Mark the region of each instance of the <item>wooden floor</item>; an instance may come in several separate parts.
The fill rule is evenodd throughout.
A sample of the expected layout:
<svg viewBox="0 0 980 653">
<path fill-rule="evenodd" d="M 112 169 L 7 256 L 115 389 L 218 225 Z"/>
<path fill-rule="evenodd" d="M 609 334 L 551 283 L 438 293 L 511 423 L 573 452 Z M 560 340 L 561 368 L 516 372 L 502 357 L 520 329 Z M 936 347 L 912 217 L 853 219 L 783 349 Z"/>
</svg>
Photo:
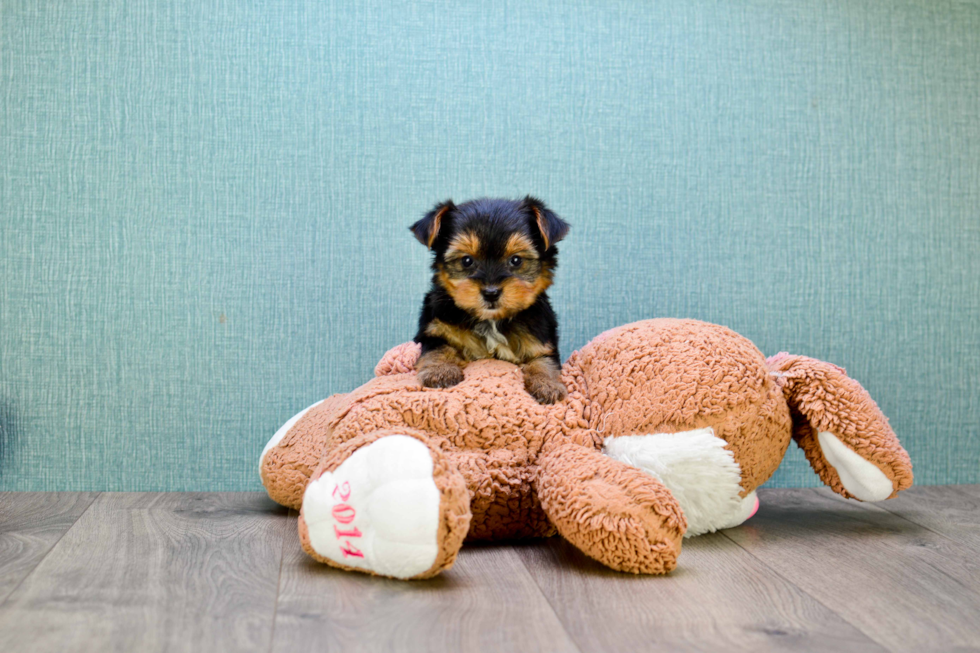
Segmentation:
<svg viewBox="0 0 980 653">
<path fill-rule="evenodd" d="M 742 527 L 686 541 L 678 570 L 667 577 L 635 577 L 611 572 L 586 558 L 559 538 L 514 544 L 464 547 L 454 568 L 434 580 L 419 582 L 384 580 L 318 566 L 300 551 L 295 516 L 258 493 L 186 494 L 0 493 L 0 651 L 453 651 L 631 651 L 676 650 L 731 651 L 963 651 L 980 649 L 980 486 L 915 488 L 882 505 L 845 501 L 824 490 L 761 490 L 761 511 Z"/>
</svg>

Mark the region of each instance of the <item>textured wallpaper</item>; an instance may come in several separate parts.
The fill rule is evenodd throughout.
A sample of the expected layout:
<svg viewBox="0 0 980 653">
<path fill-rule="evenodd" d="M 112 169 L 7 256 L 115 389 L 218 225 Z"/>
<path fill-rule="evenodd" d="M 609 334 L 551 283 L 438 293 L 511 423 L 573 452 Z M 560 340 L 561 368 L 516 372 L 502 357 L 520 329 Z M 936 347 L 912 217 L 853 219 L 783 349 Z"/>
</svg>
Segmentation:
<svg viewBox="0 0 980 653">
<path fill-rule="evenodd" d="M 365 381 L 385 349 L 412 337 L 427 278 L 427 254 L 406 228 L 438 199 L 537 194 L 572 224 L 552 296 L 561 323 L 563 357 L 606 328 L 652 316 L 692 317 L 725 324 L 754 340 L 767 356 L 784 349 L 841 364 L 872 392 L 911 454 L 919 483 L 980 483 L 980 5 L 976 2 L 787 1 L 567 2 L 245 2 L 113 0 L 71 2 L 1 1 L 0 18 L 0 490 L 258 490 L 257 455 L 279 425 L 307 404 Z M 812 486 L 816 480 L 795 448 L 771 483 Z"/>
</svg>

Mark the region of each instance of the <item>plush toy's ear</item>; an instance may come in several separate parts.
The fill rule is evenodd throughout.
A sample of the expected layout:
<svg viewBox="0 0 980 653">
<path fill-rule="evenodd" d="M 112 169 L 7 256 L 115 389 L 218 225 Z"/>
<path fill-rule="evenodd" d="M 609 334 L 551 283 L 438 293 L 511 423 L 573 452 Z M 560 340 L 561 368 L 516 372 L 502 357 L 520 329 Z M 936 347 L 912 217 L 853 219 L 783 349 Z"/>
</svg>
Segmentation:
<svg viewBox="0 0 980 653">
<path fill-rule="evenodd" d="M 445 202 L 438 204 L 421 219 L 410 227 L 417 240 L 431 250 L 440 230 L 444 225 L 444 220 L 447 214 L 456 208 L 452 200 L 446 200 Z"/>
<path fill-rule="evenodd" d="M 766 360 L 768 367 L 782 389 L 793 419 L 793 437 L 804 452 L 812 467 L 824 483 L 843 496 L 864 501 L 881 501 L 913 485 L 913 476 L 910 458 L 891 428 L 887 419 L 866 390 L 840 367 L 811 358 L 781 353 Z"/>
<path fill-rule="evenodd" d="M 569 229 L 569 225 L 544 205 L 542 201 L 529 195 L 523 200 L 524 206 L 528 208 L 533 216 L 537 228 L 540 232 L 546 250 L 565 237 Z"/>
</svg>

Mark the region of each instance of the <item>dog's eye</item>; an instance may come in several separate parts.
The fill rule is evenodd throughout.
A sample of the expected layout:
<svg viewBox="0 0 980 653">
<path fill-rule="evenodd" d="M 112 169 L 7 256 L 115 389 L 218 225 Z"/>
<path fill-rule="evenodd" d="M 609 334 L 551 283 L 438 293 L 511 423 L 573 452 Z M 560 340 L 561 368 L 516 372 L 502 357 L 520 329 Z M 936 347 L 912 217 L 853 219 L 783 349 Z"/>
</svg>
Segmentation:
<svg viewBox="0 0 980 653">
<path fill-rule="evenodd" d="M 520 256 L 512 256 L 509 260 L 510 266 L 516 268 L 522 264 L 523 260 Z"/>
<path fill-rule="evenodd" d="M 465 256 L 461 259 L 461 263 L 464 268 L 468 268 L 472 266 L 475 260 L 470 256 Z"/>
</svg>

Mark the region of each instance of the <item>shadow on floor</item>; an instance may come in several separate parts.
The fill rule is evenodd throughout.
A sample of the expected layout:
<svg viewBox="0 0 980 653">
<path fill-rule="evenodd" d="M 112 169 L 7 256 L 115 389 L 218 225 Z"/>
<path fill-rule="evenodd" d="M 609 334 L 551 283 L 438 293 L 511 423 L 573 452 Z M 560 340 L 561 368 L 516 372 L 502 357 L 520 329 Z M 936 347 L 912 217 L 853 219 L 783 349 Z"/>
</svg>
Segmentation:
<svg viewBox="0 0 980 653">
<path fill-rule="evenodd" d="M 817 507 L 765 506 L 765 513 L 760 509 L 759 515 L 737 528 L 744 532 L 761 536 L 762 532 L 771 541 L 806 538 L 810 532 L 843 537 L 855 540 L 862 538 L 886 538 L 890 536 L 912 536 L 929 531 L 924 528 L 886 510 L 866 507 L 862 504 L 853 507 L 841 502 L 839 506 Z"/>
</svg>

